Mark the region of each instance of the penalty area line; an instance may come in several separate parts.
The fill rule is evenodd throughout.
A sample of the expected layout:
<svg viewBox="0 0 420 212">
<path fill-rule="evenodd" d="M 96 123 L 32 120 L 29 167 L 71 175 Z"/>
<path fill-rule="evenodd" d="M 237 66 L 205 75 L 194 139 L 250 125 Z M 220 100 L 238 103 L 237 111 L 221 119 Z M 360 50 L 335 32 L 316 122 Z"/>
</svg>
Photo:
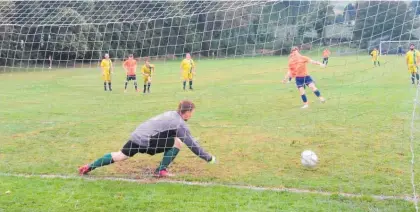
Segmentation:
<svg viewBox="0 0 420 212">
<path fill-rule="evenodd" d="M 411 202 L 416 202 L 414 198 L 408 195 L 395 196 L 383 195 L 366 195 L 350 193 L 336 192 L 321 191 L 305 189 L 291 188 L 278 188 L 266 187 L 243 185 L 237 185 L 217 183 L 207 182 L 181 181 L 183 180 L 156 179 L 155 178 L 149 179 L 120 178 L 118 177 L 102 177 L 84 176 L 84 177 L 73 175 L 40 174 L 22 174 L 4 173 L 0 172 L 0 176 L 10 177 L 33 178 L 56 179 L 81 179 L 89 181 L 117 181 L 134 183 L 143 184 L 159 184 L 163 183 L 206 187 L 223 187 L 239 189 L 245 190 L 260 191 L 265 191 L 282 192 L 304 194 L 314 194 L 326 196 L 331 196 L 336 195 L 349 198 L 364 198 L 368 197 L 372 198 L 376 200 L 403 200 Z"/>
</svg>

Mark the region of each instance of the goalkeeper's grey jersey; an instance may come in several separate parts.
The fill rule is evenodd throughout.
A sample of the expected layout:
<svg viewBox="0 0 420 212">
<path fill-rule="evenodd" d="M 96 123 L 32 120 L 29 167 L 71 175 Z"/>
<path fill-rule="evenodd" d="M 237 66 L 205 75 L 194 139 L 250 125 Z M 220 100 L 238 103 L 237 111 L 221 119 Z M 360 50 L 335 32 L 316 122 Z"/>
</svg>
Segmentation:
<svg viewBox="0 0 420 212">
<path fill-rule="evenodd" d="M 131 139 L 130 140 L 134 142 L 143 147 L 148 147 L 149 145 L 150 138 L 155 138 L 164 139 L 170 137 L 177 137 L 182 140 L 191 151 L 198 156 L 203 159 L 207 161 L 211 161 L 212 156 L 199 146 L 198 142 L 193 138 L 188 127 L 185 122 L 179 114 L 175 111 L 169 111 L 154 117 L 139 125 L 134 131 L 131 135 Z"/>
</svg>

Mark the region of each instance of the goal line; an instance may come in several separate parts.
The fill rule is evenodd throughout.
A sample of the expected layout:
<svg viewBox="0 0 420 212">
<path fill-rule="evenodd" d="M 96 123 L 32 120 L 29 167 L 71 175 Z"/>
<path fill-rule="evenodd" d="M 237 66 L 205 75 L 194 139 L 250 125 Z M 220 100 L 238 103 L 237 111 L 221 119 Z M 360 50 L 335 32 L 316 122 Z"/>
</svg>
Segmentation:
<svg viewBox="0 0 420 212">
<path fill-rule="evenodd" d="M 313 190 L 306 189 L 292 188 L 278 188 L 247 185 L 239 185 L 218 183 L 208 182 L 186 181 L 179 180 L 161 179 L 150 178 L 144 179 L 125 178 L 115 177 L 96 177 L 90 176 L 82 177 L 73 175 L 39 174 L 20 174 L 6 173 L 0 172 L 0 176 L 7 177 L 33 178 L 54 179 L 81 179 L 89 181 L 118 181 L 142 184 L 157 184 L 161 183 L 176 184 L 191 186 L 212 187 L 224 187 L 238 189 L 243 189 L 257 191 L 263 191 L 282 192 L 306 194 L 314 194 L 326 196 L 331 196 L 336 195 L 349 198 L 364 198 L 369 197 L 376 200 L 402 200 L 414 203 L 417 201 L 410 194 L 390 196 L 388 195 L 367 195 L 351 193 L 339 192 L 333 192 Z"/>
</svg>

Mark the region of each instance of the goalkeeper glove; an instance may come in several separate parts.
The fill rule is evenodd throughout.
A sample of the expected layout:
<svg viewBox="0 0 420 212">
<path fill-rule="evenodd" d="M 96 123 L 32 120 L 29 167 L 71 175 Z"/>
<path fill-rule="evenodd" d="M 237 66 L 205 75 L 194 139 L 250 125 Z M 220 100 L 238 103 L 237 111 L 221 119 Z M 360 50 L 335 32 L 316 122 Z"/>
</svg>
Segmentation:
<svg viewBox="0 0 420 212">
<path fill-rule="evenodd" d="M 207 163 L 214 164 L 216 163 L 216 157 L 214 156 L 213 155 L 211 161 L 210 161 Z"/>
</svg>

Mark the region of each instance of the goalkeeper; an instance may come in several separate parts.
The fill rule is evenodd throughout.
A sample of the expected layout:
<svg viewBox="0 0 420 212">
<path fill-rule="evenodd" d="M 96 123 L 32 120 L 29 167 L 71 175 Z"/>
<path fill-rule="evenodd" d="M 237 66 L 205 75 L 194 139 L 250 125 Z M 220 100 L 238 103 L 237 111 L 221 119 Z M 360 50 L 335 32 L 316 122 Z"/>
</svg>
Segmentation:
<svg viewBox="0 0 420 212">
<path fill-rule="evenodd" d="M 138 126 L 132 134 L 130 139 L 119 152 L 108 153 L 90 164 L 85 165 L 79 168 L 79 174 L 84 175 L 97 168 L 111 164 L 115 162 L 123 161 L 133 156 L 138 153 L 153 155 L 160 153 L 164 153 L 163 158 L 160 164 L 157 168 L 154 174 L 155 177 L 166 177 L 171 176 L 167 170 L 168 167 L 175 158 L 179 152 L 183 142 L 195 154 L 204 160 L 210 163 L 215 163 L 216 159 L 215 157 L 207 153 L 204 149 L 200 147 L 196 140 L 192 136 L 186 123 L 192 116 L 196 106 L 190 101 L 186 100 L 179 103 L 177 111 L 169 111 L 152 118 Z"/>
</svg>

